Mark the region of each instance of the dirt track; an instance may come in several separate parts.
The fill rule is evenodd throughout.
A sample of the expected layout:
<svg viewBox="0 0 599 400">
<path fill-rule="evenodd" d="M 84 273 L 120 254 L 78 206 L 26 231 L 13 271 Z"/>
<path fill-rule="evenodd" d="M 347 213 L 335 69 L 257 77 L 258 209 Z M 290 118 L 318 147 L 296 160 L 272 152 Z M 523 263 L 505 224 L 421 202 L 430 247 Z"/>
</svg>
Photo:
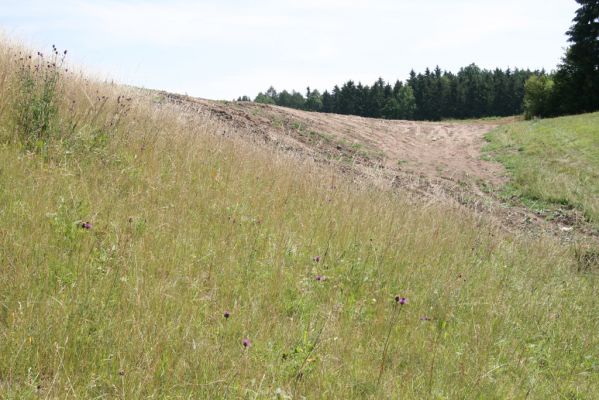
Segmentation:
<svg viewBox="0 0 599 400">
<path fill-rule="evenodd" d="M 513 122 L 514 118 L 486 121 L 454 122 L 393 121 L 334 114 L 315 113 L 248 102 L 223 102 L 206 100 L 160 92 L 158 104 L 174 105 L 191 118 L 200 115 L 217 119 L 226 127 L 224 134 L 242 136 L 250 140 L 338 167 L 343 171 L 415 197 L 419 200 L 449 202 L 490 216 L 510 230 L 538 233 L 549 231 L 566 240 L 573 240 L 575 235 L 596 236 L 597 232 L 583 223 L 574 210 L 565 217 L 555 220 L 554 216 L 536 214 L 523 206 L 503 203 L 496 194 L 507 178 L 502 165 L 481 159 L 481 150 L 484 143 L 484 134 L 502 124 Z"/>
</svg>

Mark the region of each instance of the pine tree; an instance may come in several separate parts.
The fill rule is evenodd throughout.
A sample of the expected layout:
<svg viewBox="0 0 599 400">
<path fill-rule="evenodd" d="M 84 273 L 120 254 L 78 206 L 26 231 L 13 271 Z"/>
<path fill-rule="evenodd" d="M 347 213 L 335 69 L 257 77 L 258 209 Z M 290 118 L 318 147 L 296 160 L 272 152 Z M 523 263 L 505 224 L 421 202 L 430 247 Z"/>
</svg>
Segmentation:
<svg viewBox="0 0 599 400">
<path fill-rule="evenodd" d="M 323 107 L 323 96 L 321 96 L 318 90 L 311 91 L 308 86 L 307 91 L 305 105 L 305 109 L 309 111 L 321 111 Z"/>
<path fill-rule="evenodd" d="M 578 113 L 599 110 L 599 0 L 576 0 L 580 7 L 576 12 L 573 25 L 567 33 L 569 37 L 568 41 L 573 44 L 568 48 L 555 77 L 555 96 L 559 113 Z"/>
<path fill-rule="evenodd" d="M 448 116 L 446 104 L 447 104 L 448 86 L 447 78 L 443 75 L 439 66 L 437 66 L 431 76 L 432 83 L 430 90 L 431 95 L 430 102 L 430 120 L 440 120 L 444 117 Z"/>
<path fill-rule="evenodd" d="M 416 112 L 416 103 L 413 91 L 411 86 L 406 85 L 400 88 L 397 96 L 397 100 L 399 104 L 399 113 L 398 118 L 403 119 L 413 119 Z"/>
<path fill-rule="evenodd" d="M 334 100 L 332 95 L 326 89 L 322 96 L 322 106 L 321 111 L 327 113 L 333 113 L 335 110 Z"/>
<path fill-rule="evenodd" d="M 350 80 L 343 85 L 339 93 L 338 106 L 338 112 L 342 114 L 356 115 L 356 109 L 358 105 L 357 100 L 358 91 L 353 81 Z"/>
<path fill-rule="evenodd" d="M 273 98 L 261 92 L 255 97 L 254 102 L 258 103 L 269 104 L 275 104 L 275 102 Z"/>
<path fill-rule="evenodd" d="M 341 108 L 340 103 L 341 94 L 341 90 L 338 85 L 335 85 L 332 91 L 332 101 L 333 107 L 332 112 L 335 113 L 341 113 L 340 108 Z"/>
<path fill-rule="evenodd" d="M 355 100 L 356 107 L 354 111 L 355 115 L 363 116 L 367 115 L 368 101 L 369 92 L 370 90 L 368 86 L 363 86 L 360 81 L 356 87 Z"/>
<path fill-rule="evenodd" d="M 275 90 L 273 86 L 270 86 L 268 90 L 266 91 L 265 95 L 271 98 L 275 101 L 276 104 L 278 96 L 278 95 L 276 90 Z"/>
<path fill-rule="evenodd" d="M 385 84 L 382 78 L 379 78 L 373 85 L 370 89 L 368 99 L 368 103 L 367 107 L 365 111 L 366 116 L 376 118 L 380 117 L 384 106 L 385 106 L 385 99 L 384 88 Z"/>
<path fill-rule="evenodd" d="M 396 80 L 396 81 L 393 87 L 393 96 L 397 99 L 401 90 L 403 86 L 403 84 L 400 80 Z"/>
</svg>

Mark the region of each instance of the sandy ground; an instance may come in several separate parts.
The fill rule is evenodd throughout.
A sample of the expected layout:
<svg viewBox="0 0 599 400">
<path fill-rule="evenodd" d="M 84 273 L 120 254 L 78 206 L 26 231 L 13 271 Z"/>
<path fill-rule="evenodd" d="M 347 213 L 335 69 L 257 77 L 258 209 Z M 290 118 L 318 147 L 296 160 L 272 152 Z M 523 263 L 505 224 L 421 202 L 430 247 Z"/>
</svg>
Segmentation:
<svg viewBox="0 0 599 400">
<path fill-rule="evenodd" d="M 575 240 L 577 235 L 599 237 L 597 231 L 583 224 L 575 211 L 557 220 L 551 216 L 537 214 L 522 206 L 502 202 L 498 195 L 501 186 L 508 178 L 502 164 L 481 159 L 485 134 L 500 125 L 513 122 L 514 118 L 452 122 L 395 121 L 334 114 L 316 113 L 248 102 L 226 102 L 205 100 L 161 92 L 154 92 L 157 104 L 177 107 L 190 118 L 207 115 L 223 124 L 223 134 L 240 136 L 252 141 L 337 167 L 344 172 L 406 194 L 419 201 L 439 201 L 456 205 L 490 217 L 509 230 L 536 234 L 550 232 L 567 241 Z"/>
<path fill-rule="evenodd" d="M 481 160 L 480 153 L 483 143 L 483 135 L 496 126 L 488 124 L 469 124 L 382 120 L 334 114 L 307 113 L 296 110 L 286 111 L 295 118 L 322 131 L 329 132 L 352 143 L 361 144 L 377 153 L 382 154 L 385 167 L 408 171 L 424 176 L 460 180 L 476 178 L 496 184 L 502 183 L 504 172 L 499 164 Z"/>
</svg>

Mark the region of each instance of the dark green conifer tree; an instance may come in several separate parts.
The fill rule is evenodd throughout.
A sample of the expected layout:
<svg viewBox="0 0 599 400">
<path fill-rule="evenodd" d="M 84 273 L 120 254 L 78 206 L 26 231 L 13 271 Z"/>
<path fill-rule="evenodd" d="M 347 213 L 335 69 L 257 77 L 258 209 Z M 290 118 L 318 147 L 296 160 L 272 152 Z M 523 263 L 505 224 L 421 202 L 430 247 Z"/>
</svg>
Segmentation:
<svg viewBox="0 0 599 400">
<path fill-rule="evenodd" d="M 568 49 L 555 75 L 555 83 L 554 94 L 556 101 L 557 113 L 564 114 L 588 112 L 599 110 L 599 0 L 576 0 L 580 5 L 573 20 L 574 24 L 567 32 L 571 45 Z"/>
</svg>

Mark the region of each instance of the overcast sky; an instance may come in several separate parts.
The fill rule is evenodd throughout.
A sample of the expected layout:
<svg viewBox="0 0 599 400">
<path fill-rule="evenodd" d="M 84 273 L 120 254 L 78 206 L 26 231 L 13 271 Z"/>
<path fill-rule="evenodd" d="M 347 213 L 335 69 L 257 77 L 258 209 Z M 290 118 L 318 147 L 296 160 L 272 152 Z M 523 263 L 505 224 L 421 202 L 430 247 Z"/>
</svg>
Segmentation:
<svg viewBox="0 0 599 400">
<path fill-rule="evenodd" d="M 16 38 L 36 50 L 48 49 L 52 44 L 69 51 L 69 61 L 91 72 L 125 83 L 215 99 L 231 99 L 244 94 L 253 96 L 273 85 L 278 89 L 305 91 L 306 86 L 322 90 L 352 79 L 369 85 L 380 76 L 387 80 L 406 79 L 412 67 L 418 72 L 438 64 L 442 69 L 454 71 L 473 62 L 484 68 L 509 67 L 554 69 L 559 61 L 567 44 L 565 32 L 571 24 L 577 5 L 574 0 L 370 0 L 366 1 L 318 0 L 257 0 L 253 1 L 163 0 L 45 0 L 0 0 L 0 27 L 9 38 Z"/>
</svg>

